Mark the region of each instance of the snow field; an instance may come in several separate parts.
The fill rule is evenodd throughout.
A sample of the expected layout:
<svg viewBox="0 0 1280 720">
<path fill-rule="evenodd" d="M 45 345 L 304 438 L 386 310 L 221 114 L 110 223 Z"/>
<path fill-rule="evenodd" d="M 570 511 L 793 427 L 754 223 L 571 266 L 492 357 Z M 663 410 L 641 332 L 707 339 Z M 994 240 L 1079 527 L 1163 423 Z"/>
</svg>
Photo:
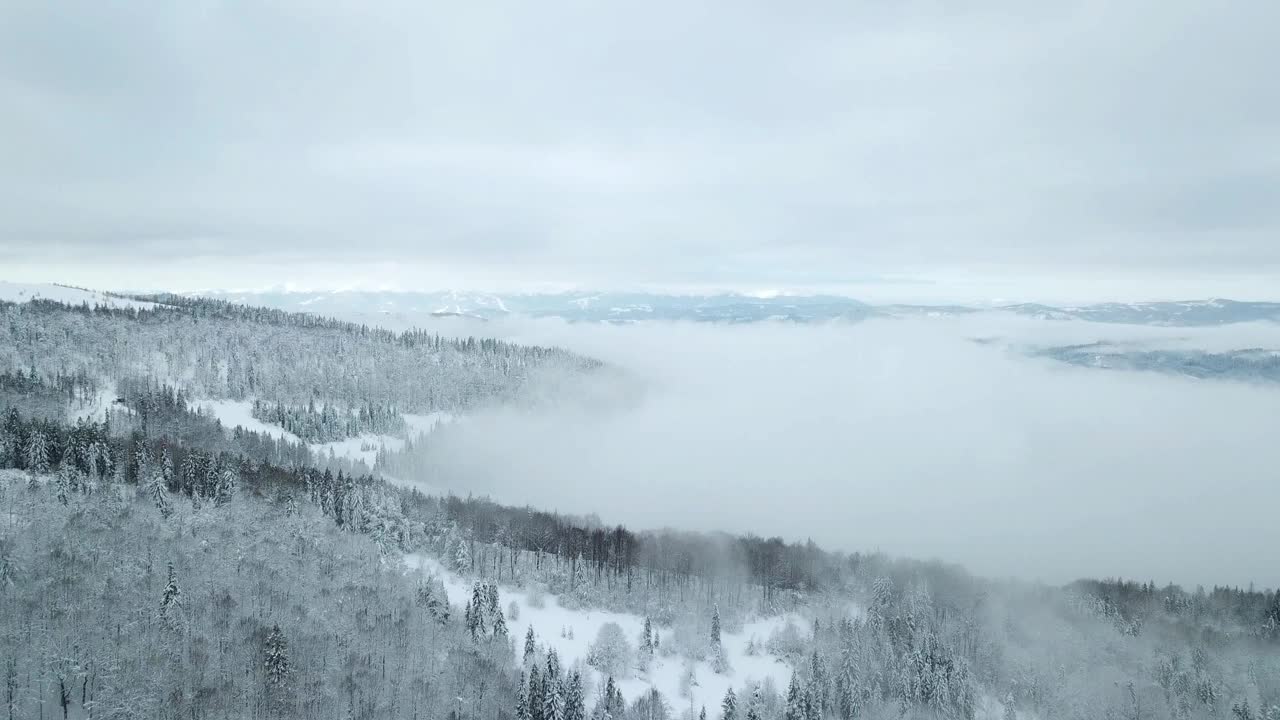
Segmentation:
<svg viewBox="0 0 1280 720">
<path fill-rule="evenodd" d="M 101 292 L 68 287 L 47 283 L 20 283 L 0 281 L 0 300 L 18 303 L 29 302 L 36 299 L 49 300 L 71 305 L 87 304 L 91 306 L 102 305 L 117 308 L 132 308 L 143 309 L 156 307 L 155 303 L 131 300 L 109 296 Z"/>
<path fill-rule="evenodd" d="M 722 632 L 722 644 L 730 669 L 723 675 L 715 673 L 707 661 L 693 662 L 694 681 L 686 698 L 681 693 L 682 680 L 690 665 L 683 657 L 657 654 L 647 672 L 614 680 L 628 703 L 655 687 L 678 715 L 692 708 L 695 715 L 704 704 L 710 718 L 718 717 L 720 704 L 729 687 L 733 687 L 742 708 L 748 698 L 752 684 L 772 680 L 779 692 L 784 692 L 791 679 L 791 668 L 763 648 L 771 634 L 789 621 L 804 625 L 797 614 L 759 619 L 744 624 L 739 633 Z M 499 586 L 499 594 L 503 613 L 513 601 L 519 610 L 518 619 L 505 618 L 519 657 L 527 629 L 532 626 L 538 645 L 555 649 L 563 668 L 581 662 L 589 688 L 602 688 L 605 679 L 600 672 L 586 665 L 589 648 L 603 625 L 612 621 L 621 627 L 634 650 L 643 629 L 644 618 L 637 615 L 592 609 L 574 610 L 562 607 L 557 596 L 544 593 L 538 603 L 532 603 L 526 590 Z M 460 608 L 472 595 L 472 581 L 448 571 L 435 559 L 417 553 L 405 555 L 407 567 L 441 578 L 448 593 L 450 603 Z M 760 648 L 755 656 L 747 655 L 747 647 L 753 637 Z M 665 644 L 669 630 L 655 627 Z"/>
<path fill-rule="evenodd" d="M 252 416 L 252 400 L 199 400 L 193 404 L 210 412 L 228 428 L 241 427 L 248 431 L 256 432 L 294 443 L 301 443 L 299 438 L 276 425 L 266 423 Z M 325 457 L 332 456 L 362 461 L 372 469 L 379 448 L 384 446 L 389 450 L 401 450 L 406 440 L 393 436 L 367 433 L 360 436 L 333 442 L 307 444 L 311 450 Z M 452 416 L 447 413 L 432 413 L 428 414 L 402 414 L 404 419 L 414 437 L 422 437 L 433 431 L 441 424 L 452 420 Z"/>
</svg>

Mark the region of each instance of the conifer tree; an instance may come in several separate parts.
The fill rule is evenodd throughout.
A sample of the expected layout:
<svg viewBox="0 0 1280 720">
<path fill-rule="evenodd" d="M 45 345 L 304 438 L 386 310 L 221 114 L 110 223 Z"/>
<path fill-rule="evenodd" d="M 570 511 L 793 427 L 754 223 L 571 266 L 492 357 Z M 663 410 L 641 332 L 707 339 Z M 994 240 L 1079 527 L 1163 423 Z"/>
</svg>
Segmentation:
<svg viewBox="0 0 1280 720">
<path fill-rule="evenodd" d="M 596 709 L 595 716 L 600 720 L 618 720 L 623 717 L 626 709 L 625 702 L 611 674 L 607 679 L 603 695 Z"/>
<path fill-rule="evenodd" d="M 267 634 L 264 648 L 265 652 L 264 665 L 268 683 L 272 687 L 280 687 L 286 682 L 290 669 L 288 654 L 287 641 L 280 627 L 276 623 Z"/>
<path fill-rule="evenodd" d="M 820 713 L 828 708 L 827 672 L 825 663 L 815 647 L 811 655 L 809 687 L 813 695 L 813 701 Z"/>
<path fill-rule="evenodd" d="M 486 614 L 485 609 L 487 604 L 486 593 L 484 587 L 481 583 L 477 582 L 473 584 L 473 591 L 472 598 L 470 602 L 471 618 L 469 622 L 469 628 L 472 632 L 473 636 L 482 635 L 487 632 Z"/>
<path fill-rule="evenodd" d="M 522 660 L 525 664 L 529 663 L 531 658 L 535 655 L 536 651 L 535 635 L 531 624 L 527 630 L 524 643 Z"/>
<path fill-rule="evenodd" d="M 711 624 L 711 635 L 710 640 L 712 645 L 717 647 L 721 645 L 721 623 L 718 604 L 714 606 Z"/>
<path fill-rule="evenodd" d="M 721 707 L 722 713 L 721 720 L 737 720 L 737 703 L 736 696 L 731 686 L 727 691 L 722 702 Z"/>
<path fill-rule="evenodd" d="M 786 703 L 784 711 L 784 720 L 807 720 L 804 706 L 803 691 L 800 685 L 800 681 L 797 673 L 793 673 L 789 685 L 786 698 Z"/>
<path fill-rule="evenodd" d="M 549 680 L 559 680 L 561 674 L 561 670 L 558 655 L 555 649 L 551 648 L 548 652 L 546 663 L 546 672 L 544 676 L 544 684 Z"/>
<path fill-rule="evenodd" d="M 455 535 L 452 557 L 452 568 L 455 572 L 462 573 L 470 572 L 472 568 L 472 560 L 469 545 L 466 539 L 460 532 Z"/>
<path fill-rule="evenodd" d="M 522 671 L 520 675 L 520 680 L 517 686 L 517 692 L 515 708 L 515 720 L 529 720 L 529 711 L 527 699 L 527 681 L 526 674 Z"/>
<path fill-rule="evenodd" d="M 543 684 L 540 677 L 538 665 L 536 663 L 531 666 L 529 673 L 529 687 L 527 701 L 529 710 L 530 720 L 544 720 L 544 703 Z"/>
<path fill-rule="evenodd" d="M 842 720 L 851 720 L 856 711 L 852 677 L 848 669 L 843 669 L 837 677 L 835 687 L 837 710 Z"/>
<path fill-rule="evenodd" d="M 162 597 L 160 605 L 160 617 L 171 626 L 176 626 L 178 621 L 177 611 L 181 603 L 181 591 L 176 580 L 176 574 L 173 566 L 170 562 L 167 567 L 167 581 L 162 593 Z"/>
<path fill-rule="evenodd" d="M 507 626 L 501 611 L 497 612 L 492 621 L 492 634 L 494 638 L 506 638 L 508 635 L 508 631 Z"/>
<path fill-rule="evenodd" d="M 564 720 L 585 720 L 585 701 L 582 678 L 580 672 L 576 670 L 571 674 L 568 683 L 565 704 Z"/>
<path fill-rule="evenodd" d="M 718 604 L 714 608 L 711 624 L 710 641 L 711 664 L 714 672 L 723 674 L 730 668 L 721 641 L 721 622 L 718 608 Z"/>
<path fill-rule="evenodd" d="M 46 473 L 50 470 L 49 451 L 49 444 L 45 433 L 39 430 L 33 430 L 29 436 L 25 455 L 26 469 L 33 473 Z"/>
<path fill-rule="evenodd" d="M 761 720 L 761 705 L 760 688 L 757 684 L 753 689 L 751 697 L 748 704 L 746 713 L 745 720 Z"/>
<path fill-rule="evenodd" d="M 57 472 L 57 499 L 64 507 L 68 504 L 70 495 L 78 485 L 78 481 L 75 477 L 78 471 L 75 465 L 73 448 L 68 444 L 64 452 L 62 460 Z"/>
<path fill-rule="evenodd" d="M 469 600 L 464 607 L 464 625 L 471 637 L 473 641 L 477 640 L 479 631 L 479 624 L 475 609 Z"/>
<path fill-rule="evenodd" d="M 565 703 L 563 683 L 560 677 L 549 670 L 543 680 L 544 704 L 543 720 L 565 720 Z"/>
<path fill-rule="evenodd" d="M 158 470 L 153 470 L 148 484 L 146 490 L 157 509 L 166 520 L 173 513 L 168 499 L 168 491 L 165 484 L 162 473 Z"/>
</svg>

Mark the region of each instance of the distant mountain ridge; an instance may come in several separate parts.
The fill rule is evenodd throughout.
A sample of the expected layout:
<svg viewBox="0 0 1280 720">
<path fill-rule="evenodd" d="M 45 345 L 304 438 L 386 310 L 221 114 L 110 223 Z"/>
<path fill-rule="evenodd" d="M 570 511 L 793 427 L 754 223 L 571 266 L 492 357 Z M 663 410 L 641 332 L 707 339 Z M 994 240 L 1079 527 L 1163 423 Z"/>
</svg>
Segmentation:
<svg viewBox="0 0 1280 720">
<path fill-rule="evenodd" d="M 647 320 L 670 320 L 729 323 L 746 323 L 772 320 L 793 322 L 860 321 L 876 317 L 942 317 L 996 311 L 1053 320 L 1077 320 L 1099 323 L 1193 327 L 1280 320 L 1280 302 L 1246 302 L 1223 299 L 1095 304 L 1079 306 L 1060 306 L 1032 303 L 989 306 L 896 304 L 875 305 L 844 296 L 826 294 L 761 296 L 732 293 L 682 295 L 646 292 L 578 292 L 497 294 L 454 291 L 349 291 L 315 292 L 271 290 L 258 292 L 207 291 L 193 294 L 241 303 L 318 314 L 343 312 L 466 317 L 488 320 L 511 316 L 554 317 L 570 321 L 623 323 Z"/>
</svg>

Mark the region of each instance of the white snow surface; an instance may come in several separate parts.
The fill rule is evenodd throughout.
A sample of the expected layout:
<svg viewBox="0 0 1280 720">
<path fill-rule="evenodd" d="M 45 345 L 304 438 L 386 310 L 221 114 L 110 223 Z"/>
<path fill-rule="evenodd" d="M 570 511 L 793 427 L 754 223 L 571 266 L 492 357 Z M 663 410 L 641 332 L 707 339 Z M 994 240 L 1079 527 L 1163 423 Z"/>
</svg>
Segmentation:
<svg viewBox="0 0 1280 720">
<path fill-rule="evenodd" d="M 157 307 L 155 303 L 133 300 L 111 296 L 99 291 L 87 290 L 48 283 L 20 283 L 0 281 L 0 300 L 18 303 L 29 302 L 36 299 L 44 299 L 74 305 L 87 304 L 91 306 L 102 305 L 117 308 L 134 308 L 141 309 Z"/>
<path fill-rule="evenodd" d="M 694 662 L 696 682 L 690 689 L 690 697 L 681 696 L 681 679 L 688 666 L 680 656 L 656 656 L 647 673 L 615 681 L 629 703 L 652 687 L 658 689 L 677 715 L 692 707 L 695 715 L 704 704 L 710 718 L 718 717 L 720 704 L 728 689 L 733 687 L 741 705 L 747 701 L 743 689 L 771 678 L 780 693 L 785 691 L 791 677 L 791 668 L 781 660 L 765 651 L 764 646 L 772 633 L 790 621 L 803 628 L 806 624 L 797 614 L 757 619 L 746 623 L 738 633 L 722 632 L 722 643 L 730 668 L 724 675 L 716 674 L 708 662 Z M 499 586 L 499 595 L 504 614 L 513 600 L 519 609 L 518 620 L 506 618 L 512 640 L 516 645 L 518 661 L 527 628 L 532 627 L 539 645 L 555 649 L 562 667 L 572 667 L 578 660 L 591 675 L 591 687 L 600 688 L 605 680 L 598 671 L 586 665 L 588 650 L 604 623 L 618 623 L 634 650 L 642 632 L 644 619 L 638 615 L 591 609 L 574 610 L 562 607 L 556 595 L 543 594 L 543 608 L 530 604 L 528 590 Z M 407 554 L 404 563 L 411 569 L 420 569 L 443 580 L 450 603 L 460 608 L 471 596 L 471 581 L 447 570 L 435 559 L 421 554 Z M 761 647 L 758 655 L 748 656 L 745 649 L 753 636 Z M 658 628 L 661 638 L 666 638 L 667 629 Z M 573 638 L 561 636 L 570 630 Z"/>
<path fill-rule="evenodd" d="M 297 436 L 276 425 L 264 422 L 252 416 L 252 400 L 198 400 L 194 404 L 210 412 L 228 428 L 239 426 L 247 430 L 295 443 L 302 442 Z M 333 442 L 307 444 L 311 450 L 324 456 L 344 457 L 354 461 L 359 460 L 373 468 L 378 449 L 384 446 L 389 450 L 400 450 L 406 442 L 396 436 L 368 434 Z M 452 420 L 448 413 L 431 413 L 419 415 L 407 414 L 403 416 L 413 435 L 418 437 L 428 434 L 440 424 Z"/>
<path fill-rule="evenodd" d="M 358 460 L 363 461 L 370 469 L 374 466 L 378 449 L 383 446 L 392 451 L 400 450 L 404 444 L 404 440 L 393 436 L 366 433 L 359 436 L 333 442 L 309 444 L 310 449 L 325 456 L 344 457 L 354 461 Z"/>
<path fill-rule="evenodd" d="M 294 443 L 302 442 L 298 437 L 278 426 L 263 422 L 252 416 L 252 402 L 247 400 L 243 401 L 227 400 L 197 400 L 193 404 L 212 413 L 227 428 L 241 427 L 248 431 L 267 435 Z"/>
<path fill-rule="evenodd" d="M 415 437 L 420 437 L 428 434 L 435 430 L 440 424 L 448 422 L 453 419 L 449 413 L 436 412 L 425 414 L 406 414 L 402 413 L 402 417 L 410 429 L 411 434 Z"/>
</svg>

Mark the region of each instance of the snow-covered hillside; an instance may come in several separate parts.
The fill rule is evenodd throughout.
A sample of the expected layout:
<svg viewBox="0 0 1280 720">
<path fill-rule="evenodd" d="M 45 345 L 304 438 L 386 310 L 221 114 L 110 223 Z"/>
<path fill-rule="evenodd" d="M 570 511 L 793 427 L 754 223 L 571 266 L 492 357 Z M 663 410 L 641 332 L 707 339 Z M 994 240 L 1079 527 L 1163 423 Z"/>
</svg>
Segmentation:
<svg viewBox="0 0 1280 720">
<path fill-rule="evenodd" d="M 194 403 L 199 408 L 210 413 L 220 421 L 222 425 L 229 429 L 240 427 L 247 431 L 263 434 L 293 443 L 301 443 L 300 439 L 296 436 L 277 426 L 263 422 L 252 416 L 252 401 L 218 400 L 201 400 Z"/>
<path fill-rule="evenodd" d="M 0 281 L 0 301 L 19 302 L 27 302 L 37 299 L 49 300 L 74 305 L 87 304 L 91 306 L 100 305 L 118 308 L 136 308 L 140 309 L 155 307 L 155 303 L 139 301 L 117 297 L 98 291 L 88 290 L 47 283 L 19 283 Z"/>
<path fill-rule="evenodd" d="M 757 619 L 744 624 L 739 632 L 722 634 L 722 644 L 730 669 L 724 674 L 716 674 L 707 661 L 692 663 L 693 679 L 686 696 L 681 690 L 691 665 L 678 656 L 657 655 L 648 671 L 629 678 L 615 680 L 628 701 L 635 699 L 651 687 L 658 689 L 677 712 L 693 707 L 695 711 L 705 705 L 711 718 L 719 715 L 719 704 L 731 686 L 741 698 L 744 689 L 770 680 L 780 691 L 785 691 L 791 676 L 791 668 L 779 658 L 769 653 L 765 646 L 773 633 L 791 623 L 802 629 L 806 625 L 797 614 Z M 563 666 L 570 666 L 580 661 L 591 673 L 594 686 L 599 687 L 604 680 L 598 671 L 585 666 L 589 648 L 604 624 L 617 622 L 633 646 L 643 631 L 644 618 L 633 614 L 594 610 L 576 610 L 563 607 L 556 595 L 543 595 L 538 602 L 531 602 L 529 593 L 523 589 L 499 587 L 499 597 L 504 611 L 514 602 L 518 610 L 518 617 L 505 619 L 518 649 L 528 628 L 532 627 L 538 644 L 555 650 Z M 471 582 L 447 570 L 433 558 L 418 554 L 410 554 L 405 557 L 407 567 L 441 578 L 452 604 L 461 606 L 471 595 Z M 748 654 L 748 645 L 758 645 L 756 653 Z"/>
<path fill-rule="evenodd" d="M 301 443 L 300 438 L 276 425 L 262 421 L 252 415 L 253 402 L 249 400 L 199 400 L 195 405 L 213 415 L 227 428 L 241 427 L 248 431 L 264 434 L 293 443 Z M 354 461 L 363 461 L 367 466 L 372 467 L 379 449 L 383 447 L 392 452 L 404 448 L 405 439 L 389 435 L 367 433 L 359 436 L 332 442 L 307 444 L 311 450 L 323 457 L 345 458 Z M 446 413 L 402 414 L 411 435 L 416 438 L 431 433 L 440 423 L 451 421 L 451 416 Z"/>
</svg>

